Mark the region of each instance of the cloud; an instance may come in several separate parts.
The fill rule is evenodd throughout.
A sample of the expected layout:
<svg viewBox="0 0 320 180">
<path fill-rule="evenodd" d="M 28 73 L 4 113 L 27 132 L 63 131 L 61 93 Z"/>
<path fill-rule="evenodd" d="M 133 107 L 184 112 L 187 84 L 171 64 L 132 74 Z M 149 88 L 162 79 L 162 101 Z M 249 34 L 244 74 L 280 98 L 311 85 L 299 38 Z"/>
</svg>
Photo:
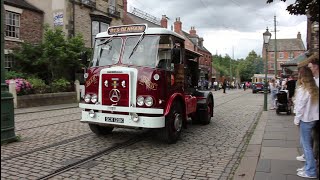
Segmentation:
<svg viewBox="0 0 320 180">
<path fill-rule="evenodd" d="M 286 8 L 289 4 L 294 3 L 294 0 L 287 0 L 287 2 L 275 1 L 270 4 L 266 4 L 266 0 L 190 0 L 186 1 L 182 0 L 133 0 L 128 2 L 128 5 L 136 7 L 156 17 L 161 18 L 161 15 L 166 15 L 169 19 L 168 26 L 171 26 L 178 16 L 182 22 L 182 27 L 184 31 L 189 32 L 191 26 L 195 26 L 198 35 L 204 38 L 204 45 L 213 55 L 217 52 L 222 55 L 229 54 L 232 58 L 232 53 L 235 59 L 246 57 L 250 51 L 254 50 L 257 54 L 261 55 L 263 39 L 262 34 L 268 26 L 272 34 L 272 38 L 274 38 L 274 16 L 277 18 L 277 39 L 286 38 L 295 38 L 299 30 L 305 43 L 306 37 L 306 16 L 298 16 L 290 15 Z"/>
</svg>

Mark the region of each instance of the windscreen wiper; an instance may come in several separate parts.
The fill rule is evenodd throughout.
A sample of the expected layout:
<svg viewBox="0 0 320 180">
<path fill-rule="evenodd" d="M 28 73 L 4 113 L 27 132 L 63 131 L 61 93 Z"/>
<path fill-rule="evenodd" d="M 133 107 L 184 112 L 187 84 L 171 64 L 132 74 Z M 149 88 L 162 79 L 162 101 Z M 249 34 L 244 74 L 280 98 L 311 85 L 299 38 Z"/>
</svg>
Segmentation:
<svg viewBox="0 0 320 180">
<path fill-rule="evenodd" d="M 145 34 L 145 32 L 143 32 L 143 35 L 142 33 L 138 41 L 134 47 L 129 57 L 129 60 L 131 56 L 132 56 L 135 51 L 137 47 L 143 39 Z"/>
<path fill-rule="evenodd" d="M 102 46 L 100 45 L 106 44 L 112 41 L 114 36 L 116 35 L 114 35 L 112 36 L 99 44 L 96 46 Z"/>
</svg>

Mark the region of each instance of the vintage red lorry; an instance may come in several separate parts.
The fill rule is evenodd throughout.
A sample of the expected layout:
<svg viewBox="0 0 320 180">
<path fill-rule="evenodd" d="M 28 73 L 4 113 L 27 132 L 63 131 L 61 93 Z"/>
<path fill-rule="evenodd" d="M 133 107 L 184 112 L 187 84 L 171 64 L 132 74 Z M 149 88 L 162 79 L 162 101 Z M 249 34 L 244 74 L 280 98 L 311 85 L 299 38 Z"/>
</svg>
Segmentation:
<svg viewBox="0 0 320 180">
<path fill-rule="evenodd" d="M 91 130 L 97 134 L 109 134 L 115 127 L 132 128 L 150 128 L 155 129 L 161 139 L 168 143 L 175 143 L 178 139 L 181 133 L 182 129 L 187 127 L 187 121 L 190 117 L 193 122 L 197 122 L 203 124 L 209 124 L 214 111 L 214 97 L 210 90 L 204 91 L 198 90 L 199 67 L 198 58 L 201 54 L 184 48 L 185 38 L 177 33 L 164 28 L 148 28 L 146 24 L 131 24 L 133 25 L 113 26 L 109 27 L 107 31 L 97 34 L 95 39 L 94 52 L 89 65 L 85 74 L 85 92 L 84 101 L 79 104 L 79 108 L 83 108 L 81 122 L 88 123 Z"/>
</svg>

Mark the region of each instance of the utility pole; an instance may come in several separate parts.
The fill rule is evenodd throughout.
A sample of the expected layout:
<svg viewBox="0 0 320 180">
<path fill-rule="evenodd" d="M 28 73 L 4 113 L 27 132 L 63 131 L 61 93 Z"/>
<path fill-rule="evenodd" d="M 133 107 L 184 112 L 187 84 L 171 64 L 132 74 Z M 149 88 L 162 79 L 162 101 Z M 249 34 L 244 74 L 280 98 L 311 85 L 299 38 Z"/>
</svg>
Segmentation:
<svg viewBox="0 0 320 180">
<path fill-rule="evenodd" d="M 234 59 L 234 46 L 232 46 L 232 59 L 230 59 L 230 74 L 231 79 L 230 81 L 231 83 L 233 79 L 232 76 L 232 72 L 231 63 L 232 61 L 231 60 Z"/>
<path fill-rule="evenodd" d="M 5 46 L 4 39 L 4 18 L 5 14 L 4 9 L 4 0 L 1 0 L 1 52 L 1 144 L 4 143 L 9 142 L 17 140 L 16 139 L 14 128 L 14 113 L 13 98 L 12 94 L 8 92 L 8 87 L 5 82 L 5 76 L 4 78 L 5 73 L 4 64 L 4 44 Z"/>
<path fill-rule="evenodd" d="M 275 74 L 275 78 L 276 78 L 278 73 L 277 70 L 278 65 L 277 64 L 277 46 L 276 31 L 277 33 L 276 26 L 276 16 L 274 16 L 274 26 L 275 38 L 275 42 L 274 40 L 275 44 L 274 46 L 275 50 L 274 48 L 274 53 L 275 59 L 274 57 L 275 61 L 275 68 L 274 66 L 275 70 L 274 72 Z"/>
</svg>

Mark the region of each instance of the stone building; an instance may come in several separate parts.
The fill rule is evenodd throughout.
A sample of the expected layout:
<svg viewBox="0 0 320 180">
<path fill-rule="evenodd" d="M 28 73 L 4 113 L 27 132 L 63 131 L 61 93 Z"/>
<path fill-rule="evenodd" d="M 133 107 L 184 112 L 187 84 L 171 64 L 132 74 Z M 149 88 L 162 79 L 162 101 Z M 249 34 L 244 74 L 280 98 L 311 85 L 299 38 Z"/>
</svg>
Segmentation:
<svg viewBox="0 0 320 180">
<path fill-rule="evenodd" d="M 5 40 L 4 49 L 5 57 L 4 61 L 5 69 L 9 70 L 14 65 L 14 61 L 13 57 L 11 53 L 13 49 L 20 46 L 22 42 L 34 44 L 38 43 L 42 41 L 43 27 L 43 11 L 42 11 L 29 3 L 23 0 L 4 0 L 4 4 L 5 14 L 4 23 L 5 31 L 4 29 L 5 36 Z"/>
<path fill-rule="evenodd" d="M 119 25 L 123 24 L 122 20 L 123 16 L 123 8 L 124 4 L 123 0 L 25 0 L 44 12 L 44 23 L 48 24 L 51 27 L 61 27 L 65 34 L 70 37 L 76 34 L 82 34 L 85 41 L 85 47 L 92 47 L 93 45 L 95 35 L 101 32 L 106 31 L 109 26 Z"/>
</svg>

